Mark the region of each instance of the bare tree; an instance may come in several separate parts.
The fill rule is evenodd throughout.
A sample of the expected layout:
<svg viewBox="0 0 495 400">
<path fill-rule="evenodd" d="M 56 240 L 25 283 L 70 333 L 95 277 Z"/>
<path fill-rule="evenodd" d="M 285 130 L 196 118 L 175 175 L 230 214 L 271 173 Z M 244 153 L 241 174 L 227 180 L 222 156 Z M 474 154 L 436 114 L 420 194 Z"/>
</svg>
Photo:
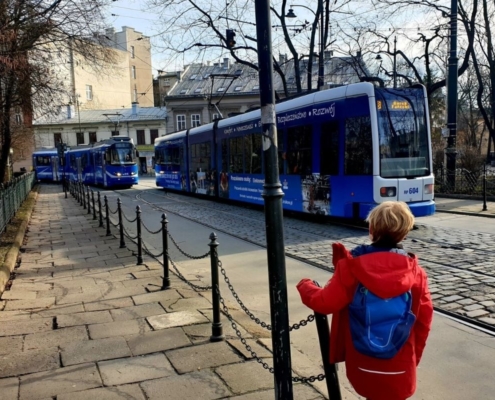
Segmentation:
<svg viewBox="0 0 495 400">
<path fill-rule="evenodd" d="M 25 128 L 29 129 L 34 112 L 38 114 L 53 112 L 53 105 L 67 104 L 67 98 L 72 98 L 71 85 L 66 82 L 64 74 L 60 72 L 59 64 L 63 55 L 72 51 L 94 65 L 110 60 L 113 55 L 101 46 L 101 37 L 98 33 L 104 29 L 102 9 L 105 0 L 5 0 L 0 3 L 0 182 L 5 180 L 9 152 L 14 142 L 19 140 L 16 133 L 19 129 L 14 126 L 13 112 L 17 109 L 22 110 Z"/>
</svg>

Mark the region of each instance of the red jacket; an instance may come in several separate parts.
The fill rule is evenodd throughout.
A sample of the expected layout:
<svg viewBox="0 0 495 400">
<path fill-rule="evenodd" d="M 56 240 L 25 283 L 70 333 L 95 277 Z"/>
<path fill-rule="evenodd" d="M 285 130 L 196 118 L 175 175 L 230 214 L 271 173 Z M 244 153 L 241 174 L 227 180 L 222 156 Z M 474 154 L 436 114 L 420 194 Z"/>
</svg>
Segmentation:
<svg viewBox="0 0 495 400">
<path fill-rule="evenodd" d="M 330 346 L 330 362 L 335 363 L 345 361 L 347 376 L 357 393 L 371 400 L 403 400 L 413 395 L 416 388 L 416 368 L 421 358 L 432 321 L 433 309 L 425 272 L 418 264 L 416 255 L 409 257 L 391 252 L 381 252 L 368 254 L 353 258 L 348 250 L 341 244 L 333 244 L 333 262 L 336 272 L 324 288 L 320 288 L 308 279 L 303 279 L 297 286 L 303 303 L 320 314 L 332 314 Z M 376 295 L 385 298 L 395 297 L 411 289 L 413 302 L 411 311 L 416 315 L 416 320 L 408 340 L 393 359 L 381 359 L 369 357 L 357 352 L 354 348 L 350 331 L 348 307 L 353 298 L 359 281 Z"/>
</svg>

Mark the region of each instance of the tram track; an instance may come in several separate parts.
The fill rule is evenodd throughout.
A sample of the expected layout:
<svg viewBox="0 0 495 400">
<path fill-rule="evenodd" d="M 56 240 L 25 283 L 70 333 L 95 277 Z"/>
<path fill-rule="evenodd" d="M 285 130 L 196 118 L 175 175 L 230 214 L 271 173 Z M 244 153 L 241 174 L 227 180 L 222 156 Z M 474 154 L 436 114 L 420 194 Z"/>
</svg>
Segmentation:
<svg viewBox="0 0 495 400">
<path fill-rule="evenodd" d="M 177 194 L 163 193 L 135 188 L 138 193 L 127 191 L 112 190 L 122 196 L 131 197 L 144 203 L 152 209 L 166 213 L 171 213 L 217 231 L 258 246 L 262 248 L 267 248 L 264 244 L 243 235 L 239 235 L 230 229 L 226 229 L 216 224 L 211 224 L 193 216 L 185 215 L 184 210 L 177 209 L 177 205 L 188 208 L 194 207 L 197 212 L 200 207 L 204 212 L 219 213 L 226 217 L 235 218 L 240 225 L 242 220 L 256 229 L 265 222 L 258 217 L 242 215 L 230 209 L 233 205 L 216 203 L 212 206 L 205 204 L 205 200 Z M 367 235 L 363 234 L 363 240 L 356 238 L 356 231 L 365 232 L 366 228 L 344 223 L 332 223 L 333 228 L 336 224 L 342 229 L 348 229 L 347 238 L 342 239 L 342 232 L 333 234 L 326 232 L 317 234 L 300 226 L 301 222 L 297 219 L 285 224 L 285 230 L 294 231 L 298 234 L 302 233 L 316 242 L 340 240 L 348 247 L 356 246 L 367 241 Z M 472 318 L 456 311 L 447 309 L 446 305 L 434 300 L 436 312 L 460 323 L 474 327 L 495 336 L 495 326 L 485 323 L 478 318 Z M 482 271 L 472 271 L 453 265 L 448 262 L 442 262 L 422 255 L 421 263 L 428 271 L 429 275 L 433 276 L 432 272 L 436 270 L 435 266 L 457 271 L 464 274 L 468 272 L 471 277 L 480 279 L 481 281 L 485 278 L 495 278 L 495 274 L 486 273 Z M 486 255 L 490 253 L 485 250 L 444 242 L 438 240 L 420 239 L 413 234 L 408 244 L 412 251 L 418 244 L 422 247 L 429 246 L 433 243 L 443 250 L 461 251 L 468 250 Z M 316 261 L 308 258 L 304 255 L 300 256 L 291 251 L 290 240 L 286 252 L 286 256 L 330 272 L 334 269 L 327 264 L 331 258 L 331 252 L 327 249 L 321 258 L 326 261 Z M 154 196 L 171 203 L 169 207 L 156 204 L 156 202 L 147 200 L 144 195 Z M 328 224 L 322 224 L 323 230 L 328 229 Z M 495 284 L 493 291 L 495 300 Z M 436 282 L 434 278 L 429 281 Z M 148 185 L 140 185 L 150 188 Z M 254 212 L 252 209 L 246 212 Z"/>
</svg>

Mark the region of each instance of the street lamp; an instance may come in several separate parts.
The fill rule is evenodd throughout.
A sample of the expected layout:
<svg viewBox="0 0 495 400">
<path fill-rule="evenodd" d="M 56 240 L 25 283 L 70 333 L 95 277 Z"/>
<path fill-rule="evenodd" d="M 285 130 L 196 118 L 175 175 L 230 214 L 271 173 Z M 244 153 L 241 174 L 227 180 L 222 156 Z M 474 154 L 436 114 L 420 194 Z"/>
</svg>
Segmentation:
<svg viewBox="0 0 495 400">
<path fill-rule="evenodd" d="M 102 115 L 108 118 L 110 122 L 112 122 L 115 126 L 114 131 L 116 134 L 117 130 L 117 127 L 119 123 L 119 117 L 123 115 L 119 113 L 104 113 Z M 116 116 L 117 118 L 115 121 L 110 118 L 110 116 Z"/>
<path fill-rule="evenodd" d="M 318 90 L 322 90 L 324 85 L 324 52 L 325 48 L 324 37 L 324 23 L 323 2 L 322 0 L 318 0 L 318 9 L 321 13 L 321 17 L 319 23 L 318 22 L 319 28 L 320 50 L 318 65 Z M 297 17 L 294 12 L 293 8 L 290 8 L 285 16 L 287 18 L 292 19 Z M 300 7 L 305 8 L 310 11 L 316 18 L 317 14 L 310 8 L 306 6 L 302 5 L 291 5 L 291 7 Z"/>
</svg>

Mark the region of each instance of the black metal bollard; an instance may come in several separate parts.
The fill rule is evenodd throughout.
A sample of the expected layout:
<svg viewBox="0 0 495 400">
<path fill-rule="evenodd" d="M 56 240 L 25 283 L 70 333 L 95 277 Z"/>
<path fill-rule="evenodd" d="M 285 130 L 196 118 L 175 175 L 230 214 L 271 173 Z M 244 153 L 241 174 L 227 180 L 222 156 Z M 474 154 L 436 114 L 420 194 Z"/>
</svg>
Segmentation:
<svg viewBox="0 0 495 400">
<path fill-rule="evenodd" d="M 86 209 L 86 192 L 84 184 L 81 184 L 82 188 L 82 193 L 81 191 L 83 205 L 83 209 Z"/>
<path fill-rule="evenodd" d="M 91 188 L 92 205 L 93 213 L 93 220 L 96 220 L 97 219 L 96 214 L 95 200 L 94 196 L 94 192 Z"/>
<path fill-rule="evenodd" d="M 140 206 L 136 206 L 136 213 L 137 233 L 137 245 L 138 249 L 137 261 L 137 265 L 141 265 L 143 263 L 142 252 L 142 248 L 141 227 L 141 211 Z"/>
<path fill-rule="evenodd" d="M 166 218 L 166 214 L 162 214 L 162 237 L 163 259 L 163 263 L 164 273 L 161 290 L 165 290 L 170 288 L 169 268 L 168 249 L 168 221 Z"/>
<path fill-rule="evenodd" d="M 122 211 L 121 202 L 120 198 L 117 199 L 118 211 L 119 226 L 120 234 L 120 248 L 124 248 L 126 247 L 124 239 L 124 231 L 122 215 Z"/>
<path fill-rule="evenodd" d="M 111 235 L 110 226 L 110 218 L 108 202 L 107 196 L 105 194 L 104 199 L 104 201 L 106 217 L 106 236 L 110 236 Z"/>
<path fill-rule="evenodd" d="M 91 214 L 90 197 L 90 190 L 88 185 L 87 187 L 87 214 Z"/>
<path fill-rule="evenodd" d="M 487 211 L 487 207 L 486 190 L 486 163 L 484 163 L 483 183 L 483 211 Z"/>
<path fill-rule="evenodd" d="M 84 195 L 83 196 L 84 192 L 84 191 L 82 182 L 79 182 L 79 195 L 78 193 L 79 197 L 80 204 L 82 207 L 83 203 Z"/>
<path fill-rule="evenodd" d="M 103 223 L 102 208 L 100 193 L 99 191 L 97 194 L 97 199 L 99 211 L 99 227 L 103 227 Z"/>
<path fill-rule="evenodd" d="M 330 335 L 327 316 L 319 313 L 315 313 L 315 321 L 317 328 L 323 364 L 328 392 L 330 400 L 341 400 L 341 395 L 338 377 L 337 365 L 331 364 L 329 360 L 330 348 Z"/>
<path fill-rule="evenodd" d="M 65 197 L 66 199 L 68 198 L 67 193 L 67 182 L 65 178 L 65 175 L 63 178 L 63 185 Z"/>
<path fill-rule="evenodd" d="M 220 318 L 220 290 L 219 286 L 218 263 L 217 247 L 220 244 L 216 241 L 217 237 L 213 231 L 210 235 L 210 242 L 209 244 L 210 248 L 211 270 L 212 294 L 213 317 L 212 328 L 212 334 L 210 337 L 210 342 L 216 342 L 224 340 L 223 330 L 222 325 Z"/>
</svg>

